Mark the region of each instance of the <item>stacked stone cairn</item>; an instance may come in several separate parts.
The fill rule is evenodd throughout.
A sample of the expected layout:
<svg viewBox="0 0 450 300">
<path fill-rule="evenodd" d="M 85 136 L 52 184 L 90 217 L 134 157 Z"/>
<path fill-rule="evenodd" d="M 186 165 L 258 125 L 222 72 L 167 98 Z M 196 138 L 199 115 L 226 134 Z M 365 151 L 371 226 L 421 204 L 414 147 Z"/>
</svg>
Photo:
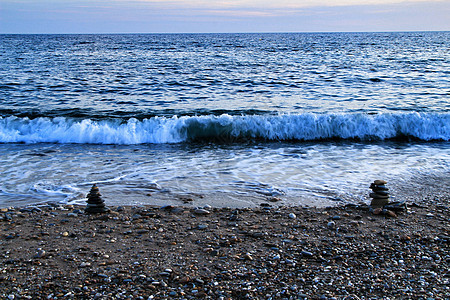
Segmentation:
<svg viewBox="0 0 450 300">
<path fill-rule="evenodd" d="M 109 210 L 105 205 L 104 201 L 101 197 L 101 195 L 98 188 L 96 184 L 94 184 L 91 189 L 87 196 L 87 205 L 84 212 L 92 214 L 108 212 Z"/>
<path fill-rule="evenodd" d="M 371 182 L 370 188 L 373 192 L 369 194 L 370 198 L 372 198 L 371 203 L 371 207 L 376 208 L 381 208 L 388 204 L 389 204 L 389 194 L 388 190 L 389 190 L 385 185 L 387 182 L 383 180 L 375 180 L 372 184 Z"/>
</svg>

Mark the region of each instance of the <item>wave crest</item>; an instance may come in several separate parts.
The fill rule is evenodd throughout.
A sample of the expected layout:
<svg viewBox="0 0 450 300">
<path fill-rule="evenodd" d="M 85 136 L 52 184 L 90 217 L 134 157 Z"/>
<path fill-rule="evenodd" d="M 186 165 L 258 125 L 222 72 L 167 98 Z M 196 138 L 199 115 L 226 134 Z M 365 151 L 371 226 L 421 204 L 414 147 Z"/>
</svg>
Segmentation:
<svg viewBox="0 0 450 300">
<path fill-rule="evenodd" d="M 255 139 L 279 141 L 290 140 L 310 141 L 336 139 L 354 139 L 364 141 L 406 138 L 426 141 L 441 140 L 450 141 L 450 113 L 413 113 L 368 115 L 364 114 L 308 114 L 270 116 L 254 115 L 232 116 L 225 114 L 219 116 L 207 115 L 209 116 L 157 117 L 140 120 L 133 118 L 126 120 L 107 120 L 95 121 L 88 119 L 80 120 L 60 117 L 52 118 L 41 117 L 35 119 L 21 118 L 13 116 L 0 118 L 0 143 L 68 143 L 91 144 L 114 144 L 177 143 L 202 140 L 223 141 L 229 141 Z"/>
</svg>

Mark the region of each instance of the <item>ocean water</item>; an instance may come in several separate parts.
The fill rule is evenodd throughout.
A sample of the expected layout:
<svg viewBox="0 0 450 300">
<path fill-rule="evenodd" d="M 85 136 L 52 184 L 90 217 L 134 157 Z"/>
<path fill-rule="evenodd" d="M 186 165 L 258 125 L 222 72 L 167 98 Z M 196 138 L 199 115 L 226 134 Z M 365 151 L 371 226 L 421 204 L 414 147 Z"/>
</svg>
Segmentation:
<svg viewBox="0 0 450 300">
<path fill-rule="evenodd" d="M 450 181 L 450 32 L 409 32 L 403 33 L 305 33 L 273 34 L 170 34 L 102 35 L 0 35 L 0 207 L 50 202 L 83 203 L 92 184 L 97 183 L 106 202 L 111 205 L 172 205 L 253 206 L 276 200 L 279 205 L 327 205 L 368 200 L 368 187 L 374 179 L 387 179 L 393 198 L 420 197 L 414 189 L 418 184 L 434 180 L 447 187 Z"/>
</svg>

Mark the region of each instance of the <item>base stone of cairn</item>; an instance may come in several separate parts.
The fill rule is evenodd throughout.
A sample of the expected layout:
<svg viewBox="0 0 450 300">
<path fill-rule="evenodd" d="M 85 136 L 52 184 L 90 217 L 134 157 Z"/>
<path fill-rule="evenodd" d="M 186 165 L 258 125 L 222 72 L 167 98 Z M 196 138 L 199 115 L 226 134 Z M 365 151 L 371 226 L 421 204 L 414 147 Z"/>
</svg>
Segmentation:
<svg viewBox="0 0 450 300">
<path fill-rule="evenodd" d="M 102 213 L 107 212 L 110 210 L 105 205 L 104 201 L 101 197 L 98 187 L 94 184 L 91 189 L 87 196 L 87 205 L 85 209 L 86 214 L 87 213 Z"/>
<path fill-rule="evenodd" d="M 385 185 L 387 182 L 383 180 L 375 180 L 372 184 L 371 182 L 370 189 L 373 191 L 369 195 L 372 200 L 370 205 L 374 208 L 379 208 L 383 207 L 388 204 L 389 204 L 389 195 L 388 190 L 389 190 Z"/>
</svg>

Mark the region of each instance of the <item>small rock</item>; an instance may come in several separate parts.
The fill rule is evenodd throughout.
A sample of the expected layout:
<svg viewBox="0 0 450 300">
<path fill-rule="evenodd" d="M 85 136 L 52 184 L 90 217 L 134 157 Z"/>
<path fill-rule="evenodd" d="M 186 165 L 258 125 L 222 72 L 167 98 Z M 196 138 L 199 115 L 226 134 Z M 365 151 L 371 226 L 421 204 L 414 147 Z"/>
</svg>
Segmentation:
<svg viewBox="0 0 450 300">
<path fill-rule="evenodd" d="M 81 268 L 87 267 L 91 266 L 91 263 L 87 262 L 83 262 L 78 266 Z"/>
<path fill-rule="evenodd" d="M 387 184 L 387 181 L 383 180 L 375 180 L 374 183 L 376 185 L 383 185 Z"/>
<path fill-rule="evenodd" d="M 290 219 L 296 219 L 297 216 L 293 213 L 291 213 L 288 215 Z"/>
<path fill-rule="evenodd" d="M 327 223 L 327 228 L 330 229 L 334 229 L 336 225 L 334 221 L 331 221 Z"/>
<path fill-rule="evenodd" d="M 185 276 L 181 277 L 178 281 L 179 283 L 184 284 L 188 283 L 192 280 L 187 276 Z"/>
<path fill-rule="evenodd" d="M 246 253 L 244 256 L 244 258 L 247 260 L 251 260 L 249 261 L 253 260 L 253 258 L 250 253 Z"/>
<path fill-rule="evenodd" d="M 46 251 L 41 249 L 38 249 L 38 251 L 34 257 L 35 258 L 41 258 L 45 257 L 46 253 Z"/>
<path fill-rule="evenodd" d="M 387 210 L 386 214 L 391 217 L 392 217 L 396 218 L 397 216 L 398 215 L 394 212 L 389 210 Z"/>
<path fill-rule="evenodd" d="M 313 253 L 308 251 L 303 251 L 302 250 L 301 255 L 307 257 L 312 257 L 313 255 Z"/>
<path fill-rule="evenodd" d="M 282 200 L 281 198 L 276 197 L 272 197 L 268 199 L 270 202 L 278 202 Z"/>
<path fill-rule="evenodd" d="M 373 210 L 373 214 L 376 215 L 378 215 L 382 213 L 383 209 L 384 208 L 376 208 Z"/>
<path fill-rule="evenodd" d="M 206 215 L 211 213 L 208 210 L 200 208 L 198 208 L 193 211 L 195 213 L 193 214 L 200 215 Z"/>
</svg>

